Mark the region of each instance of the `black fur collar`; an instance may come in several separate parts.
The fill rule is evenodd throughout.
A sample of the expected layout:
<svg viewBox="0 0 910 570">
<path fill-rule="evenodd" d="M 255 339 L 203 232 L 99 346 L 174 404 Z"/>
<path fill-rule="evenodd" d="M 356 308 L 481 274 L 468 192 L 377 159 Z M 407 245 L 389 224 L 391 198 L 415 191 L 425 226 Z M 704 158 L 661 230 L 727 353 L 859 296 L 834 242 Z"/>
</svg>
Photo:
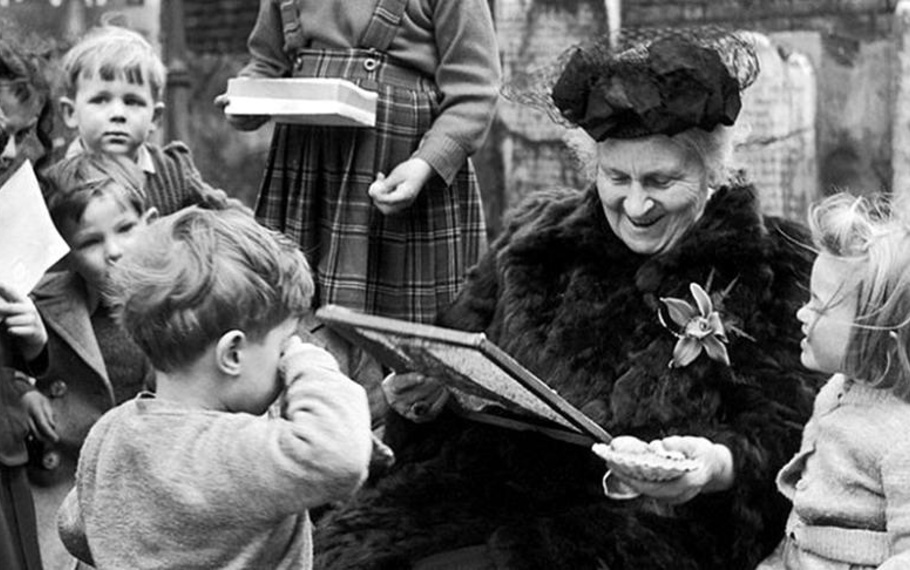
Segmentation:
<svg viewBox="0 0 910 570">
<path fill-rule="evenodd" d="M 582 258 L 592 263 L 637 267 L 637 284 L 642 291 L 655 291 L 663 275 L 683 267 L 714 266 L 720 260 L 732 267 L 744 267 L 759 260 L 766 254 L 767 240 L 762 239 L 767 232 L 759 207 L 755 188 L 750 185 L 725 186 L 717 190 L 708 201 L 704 214 L 672 249 L 652 256 L 638 254 L 629 250 L 608 225 L 595 187 L 591 185 L 587 190 L 551 194 L 524 215 L 512 219 L 514 236 L 504 253 L 511 263 L 538 265 L 542 263 L 571 264 Z"/>
</svg>

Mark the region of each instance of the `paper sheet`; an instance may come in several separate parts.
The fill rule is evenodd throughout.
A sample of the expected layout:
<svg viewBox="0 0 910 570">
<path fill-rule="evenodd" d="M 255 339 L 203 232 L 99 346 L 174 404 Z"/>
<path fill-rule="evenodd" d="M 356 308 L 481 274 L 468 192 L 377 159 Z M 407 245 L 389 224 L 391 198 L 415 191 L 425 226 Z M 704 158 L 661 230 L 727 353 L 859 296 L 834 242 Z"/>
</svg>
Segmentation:
<svg viewBox="0 0 910 570">
<path fill-rule="evenodd" d="M 0 188 L 0 281 L 24 294 L 29 293 L 48 269 L 68 252 L 69 248 L 57 231 L 50 217 L 31 163 L 25 160 Z"/>
</svg>

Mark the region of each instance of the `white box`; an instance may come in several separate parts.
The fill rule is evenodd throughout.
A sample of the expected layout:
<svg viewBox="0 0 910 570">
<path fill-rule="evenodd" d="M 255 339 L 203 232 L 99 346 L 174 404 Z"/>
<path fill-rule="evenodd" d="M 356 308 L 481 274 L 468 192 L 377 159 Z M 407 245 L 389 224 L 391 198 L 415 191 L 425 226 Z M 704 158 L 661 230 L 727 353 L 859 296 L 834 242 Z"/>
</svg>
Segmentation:
<svg viewBox="0 0 910 570">
<path fill-rule="evenodd" d="M 348 80 L 328 78 L 285 78 L 277 79 L 255 78 L 235 78 L 228 81 L 227 94 L 230 100 L 224 111 L 231 115 L 269 115 L 277 122 L 285 123 L 367 127 L 375 126 L 377 93 L 361 88 Z"/>
</svg>

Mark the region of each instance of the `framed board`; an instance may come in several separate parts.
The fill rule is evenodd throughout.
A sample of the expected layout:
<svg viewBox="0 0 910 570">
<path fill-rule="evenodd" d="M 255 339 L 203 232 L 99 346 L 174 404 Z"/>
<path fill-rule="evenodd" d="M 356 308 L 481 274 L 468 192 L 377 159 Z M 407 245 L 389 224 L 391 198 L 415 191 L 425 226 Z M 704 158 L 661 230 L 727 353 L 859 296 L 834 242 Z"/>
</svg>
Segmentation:
<svg viewBox="0 0 910 570">
<path fill-rule="evenodd" d="M 457 409 L 470 419 L 517 429 L 538 431 L 559 439 L 586 445 L 596 442 L 609 443 L 612 438 L 607 432 L 487 338 L 483 333 L 473 333 L 364 314 L 334 305 L 327 305 L 317 310 L 316 317 L 349 341 L 361 347 L 396 372 L 414 371 L 438 378 L 445 383 L 458 403 Z"/>
</svg>

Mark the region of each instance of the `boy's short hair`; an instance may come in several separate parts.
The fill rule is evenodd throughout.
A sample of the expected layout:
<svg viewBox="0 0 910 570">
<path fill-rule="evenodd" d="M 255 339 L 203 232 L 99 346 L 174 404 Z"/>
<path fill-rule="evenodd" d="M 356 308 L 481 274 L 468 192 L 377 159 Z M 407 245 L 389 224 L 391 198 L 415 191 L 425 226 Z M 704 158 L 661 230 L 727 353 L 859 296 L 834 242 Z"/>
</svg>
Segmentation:
<svg viewBox="0 0 910 570">
<path fill-rule="evenodd" d="M 67 233 L 74 224 L 79 224 L 87 207 L 92 200 L 102 195 L 110 195 L 123 206 L 132 208 L 140 215 L 144 213 L 148 207 L 144 186 L 146 177 L 136 163 L 122 156 L 93 152 L 84 152 L 64 159 L 52 165 L 42 177 L 44 195 L 47 207 L 55 226 L 61 234 Z"/>
<path fill-rule="evenodd" d="M 161 101 L 166 81 L 166 69 L 161 59 L 149 42 L 137 32 L 116 25 L 103 25 L 92 29 L 64 55 L 62 63 L 63 70 L 64 92 L 67 96 L 74 97 L 78 88 L 78 82 L 83 77 L 92 77 L 94 73 L 104 80 L 123 78 L 132 84 L 143 85 L 148 82 L 154 102 Z"/>
<path fill-rule="evenodd" d="M 856 262 L 855 286 L 845 293 L 855 295 L 857 312 L 848 344 L 843 370 L 847 375 L 878 388 L 891 390 L 900 397 L 910 401 L 910 212 L 906 209 L 908 203 L 883 196 L 857 197 L 844 192 L 823 199 L 811 208 L 809 220 L 815 243 L 822 254 Z"/>
<path fill-rule="evenodd" d="M 113 271 L 114 302 L 124 328 L 157 369 L 167 372 L 190 365 L 224 334 L 231 330 L 241 330 L 256 342 L 289 318 L 302 316 L 311 308 L 314 285 L 308 264 L 296 244 L 281 234 L 261 226 L 247 208 L 231 207 L 221 211 L 190 207 L 157 220 L 139 235 L 129 256 L 120 260 Z"/>
</svg>

